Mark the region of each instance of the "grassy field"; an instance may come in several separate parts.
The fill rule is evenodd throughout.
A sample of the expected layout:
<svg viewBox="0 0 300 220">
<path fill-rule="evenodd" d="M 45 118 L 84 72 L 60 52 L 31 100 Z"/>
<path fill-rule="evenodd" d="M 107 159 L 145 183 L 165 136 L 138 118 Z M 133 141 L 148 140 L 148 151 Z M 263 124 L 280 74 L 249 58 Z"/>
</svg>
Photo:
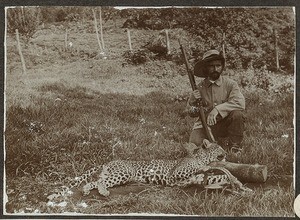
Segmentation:
<svg viewBox="0 0 300 220">
<path fill-rule="evenodd" d="M 144 187 L 138 192 L 134 190 L 125 194 L 116 192 L 107 199 L 95 194 L 85 198 L 78 192 L 66 206 L 48 206 L 47 196 L 66 183 L 68 178 L 77 176 L 93 166 L 115 159 L 145 160 L 158 159 L 176 159 L 185 156 L 183 144 L 187 142 L 194 121 L 183 113 L 190 90 L 189 83 L 183 65 L 179 66 L 170 61 L 151 61 L 139 66 L 125 65 L 122 56 L 127 47 L 126 33 L 121 29 L 115 29 L 107 25 L 105 31 L 105 36 L 108 58 L 103 60 L 97 56 L 97 45 L 95 33 L 71 31 L 70 38 L 74 46 L 67 51 L 62 50 L 64 42 L 64 31 L 57 28 L 55 33 L 51 28 L 38 31 L 31 42 L 23 51 L 28 69 L 26 76 L 22 75 L 21 66 L 13 37 L 9 37 L 7 42 L 8 58 L 6 80 L 6 120 L 5 141 L 6 159 L 5 163 L 7 200 L 6 213 L 72 213 L 95 214 L 118 214 L 141 213 L 210 216 L 293 216 L 294 185 L 289 181 L 280 181 L 282 176 L 293 175 L 294 142 L 293 85 L 293 77 L 269 73 L 259 82 L 255 77 L 267 74 L 259 70 L 227 70 L 228 76 L 240 83 L 241 77 L 248 78 L 249 84 L 241 89 L 247 99 L 245 139 L 243 143 L 245 150 L 241 158 L 242 163 L 267 165 L 269 177 L 274 182 L 250 186 L 255 193 L 242 196 L 234 195 L 218 191 L 214 192 L 192 188 L 185 189 L 154 186 Z M 134 47 L 140 46 L 147 38 L 147 31 L 134 31 L 133 37 Z M 269 83 L 271 87 L 266 91 L 261 81 Z"/>
</svg>

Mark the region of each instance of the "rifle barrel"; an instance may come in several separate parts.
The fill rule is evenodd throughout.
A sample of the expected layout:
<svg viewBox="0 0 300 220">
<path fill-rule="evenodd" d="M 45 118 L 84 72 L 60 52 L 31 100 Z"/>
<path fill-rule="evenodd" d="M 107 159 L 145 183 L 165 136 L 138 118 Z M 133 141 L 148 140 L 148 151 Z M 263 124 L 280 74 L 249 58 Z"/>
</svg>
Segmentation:
<svg viewBox="0 0 300 220">
<path fill-rule="evenodd" d="M 200 99 L 196 101 L 199 108 L 199 116 L 201 120 L 203 127 L 208 138 L 210 142 L 215 142 L 215 140 L 210 128 L 207 124 L 206 122 L 206 118 L 203 107 L 202 100 Z M 194 76 L 191 70 L 190 70 L 185 51 L 179 39 L 179 42 L 180 48 L 184 58 L 185 65 L 187 70 L 190 83 L 193 91 L 197 89 L 197 88 Z"/>
<path fill-rule="evenodd" d="M 196 83 L 194 78 L 193 74 L 190 69 L 189 66 L 187 59 L 186 53 L 181 43 L 180 44 L 180 40 L 179 39 L 180 48 L 183 55 L 186 68 L 188 72 L 189 80 L 192 87 L 192 89 L 193 91 L 197 89 Z"/>
</svg>

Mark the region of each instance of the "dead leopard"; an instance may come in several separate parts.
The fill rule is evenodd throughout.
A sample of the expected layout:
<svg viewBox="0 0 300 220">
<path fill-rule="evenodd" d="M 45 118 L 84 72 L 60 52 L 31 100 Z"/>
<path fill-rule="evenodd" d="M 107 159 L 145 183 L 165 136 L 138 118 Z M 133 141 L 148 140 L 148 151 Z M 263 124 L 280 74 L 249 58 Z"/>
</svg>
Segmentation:
<svg viewBox="0 0 300 220">
<path fill-rule="evenodd" d="M 232 188 L 244 191 L 248 191 L 251 190 L 243 186 L 241 182 L 236 179 L 229 171 L 224 168 L 212 167 L 208 167 L 209 163 L 224 160 L 226 156 L 226 152 L 220 146 L 215 143 L 211 143 L 207 140 L 204 140 L 202 147 L 198 147 L 192 143 L 189 143 L 189 149 L 193 149 L 193 151 L 189 152 L 188 156 L 177 160 L 158 160 L 144 161 L 114 160 L 104 165 L 92 168 L 82 175 L 75 178 L 73 182 L 66 189 L 59 193 L 48 196 L 50 200 L 64 194 L 66 190 L 80 185 L 85 182 L 83 189 L 84 195 L 88 195 L 92 189 L 97 189 L 100 194 L 107 197 L 109 194 L 108 188 L 132 182 L 148 183 L 169 186 L 185 186 L 193 184 L 197 184 L 202 185 L 207 188 L 219 188 L 225 185 L 231 185 Z M 222 175 L 204 175 L 213 170 L 217 170 L 222 172 Z M 88 182 L 88 178 L 98 172 L 99 174 L 96 181 Z"/>
</svg>

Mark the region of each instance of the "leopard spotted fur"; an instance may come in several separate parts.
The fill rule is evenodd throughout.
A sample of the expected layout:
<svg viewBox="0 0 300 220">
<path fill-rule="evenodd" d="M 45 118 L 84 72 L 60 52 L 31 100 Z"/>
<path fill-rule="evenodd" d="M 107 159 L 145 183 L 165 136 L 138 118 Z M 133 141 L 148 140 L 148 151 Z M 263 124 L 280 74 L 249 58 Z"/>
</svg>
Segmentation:
<svg viewBox="0 0 300 220">
<path fill-rule="evenodd" d="M 203 173 L 211 169 L 208 165 L 212 162 L 223 160 L 225 159 L 226 153 L 220 146 L 215 143 L 211 143 L 207 140 L 204 140 L 202 147 L 198 147 L 191 143 L 188 144 L 192 146 L 193 151 L 188 154 L 188 156 L 177 160 L 161 160 L 141 161 L 119 160 L 115 160 L 101 166 L 92 168 L 82 175 L 78 177 L 70 184 L 69 189 L 80 185 L 84 182 L 86 183 L 83 188 L 84 194 L 88 195 L 92 189 L 96 188 L 101 195 L 108 196 L 109 194 L 108 188 L 132 182 L 159 184 L 167 186 L 184 186 L 192 184 L 205 184 L 211 182 L 211 180 L 205 180 Z M 228 174 L 233 181 L 238 181 L 227 171 L 222 168 L 212 168 L 214 169 L 218 169 L 226 173 L 228 179 Z M 99 173 L 95 181 L 88 182 L 89 176 Z"/>
</svg>

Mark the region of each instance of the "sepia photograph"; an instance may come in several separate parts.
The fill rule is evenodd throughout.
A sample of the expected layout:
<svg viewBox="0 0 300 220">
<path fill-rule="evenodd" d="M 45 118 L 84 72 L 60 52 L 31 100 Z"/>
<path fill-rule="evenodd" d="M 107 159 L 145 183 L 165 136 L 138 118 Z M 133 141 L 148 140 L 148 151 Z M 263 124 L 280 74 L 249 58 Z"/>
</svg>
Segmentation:
<svg viewBox="0 0 300 220">
<path fill-rule="evenodd" d="M 4 113 L 3 214 L 10 217 L 23 216 L 27 218 L 39 216 L 116 216 L 134 217 L 143 216 L 160 217 L 164 216 L 195 217 L 295 217 L 294 202 L 296 196 L 295 175 L 295 142 L 296 10 L 293 6 L 224 7 L 184 6 L 140 7 L 93 6 L 6 6 L 5 11 L 5 33 L 4 40 L 5 52 Z"/>
</svg>

